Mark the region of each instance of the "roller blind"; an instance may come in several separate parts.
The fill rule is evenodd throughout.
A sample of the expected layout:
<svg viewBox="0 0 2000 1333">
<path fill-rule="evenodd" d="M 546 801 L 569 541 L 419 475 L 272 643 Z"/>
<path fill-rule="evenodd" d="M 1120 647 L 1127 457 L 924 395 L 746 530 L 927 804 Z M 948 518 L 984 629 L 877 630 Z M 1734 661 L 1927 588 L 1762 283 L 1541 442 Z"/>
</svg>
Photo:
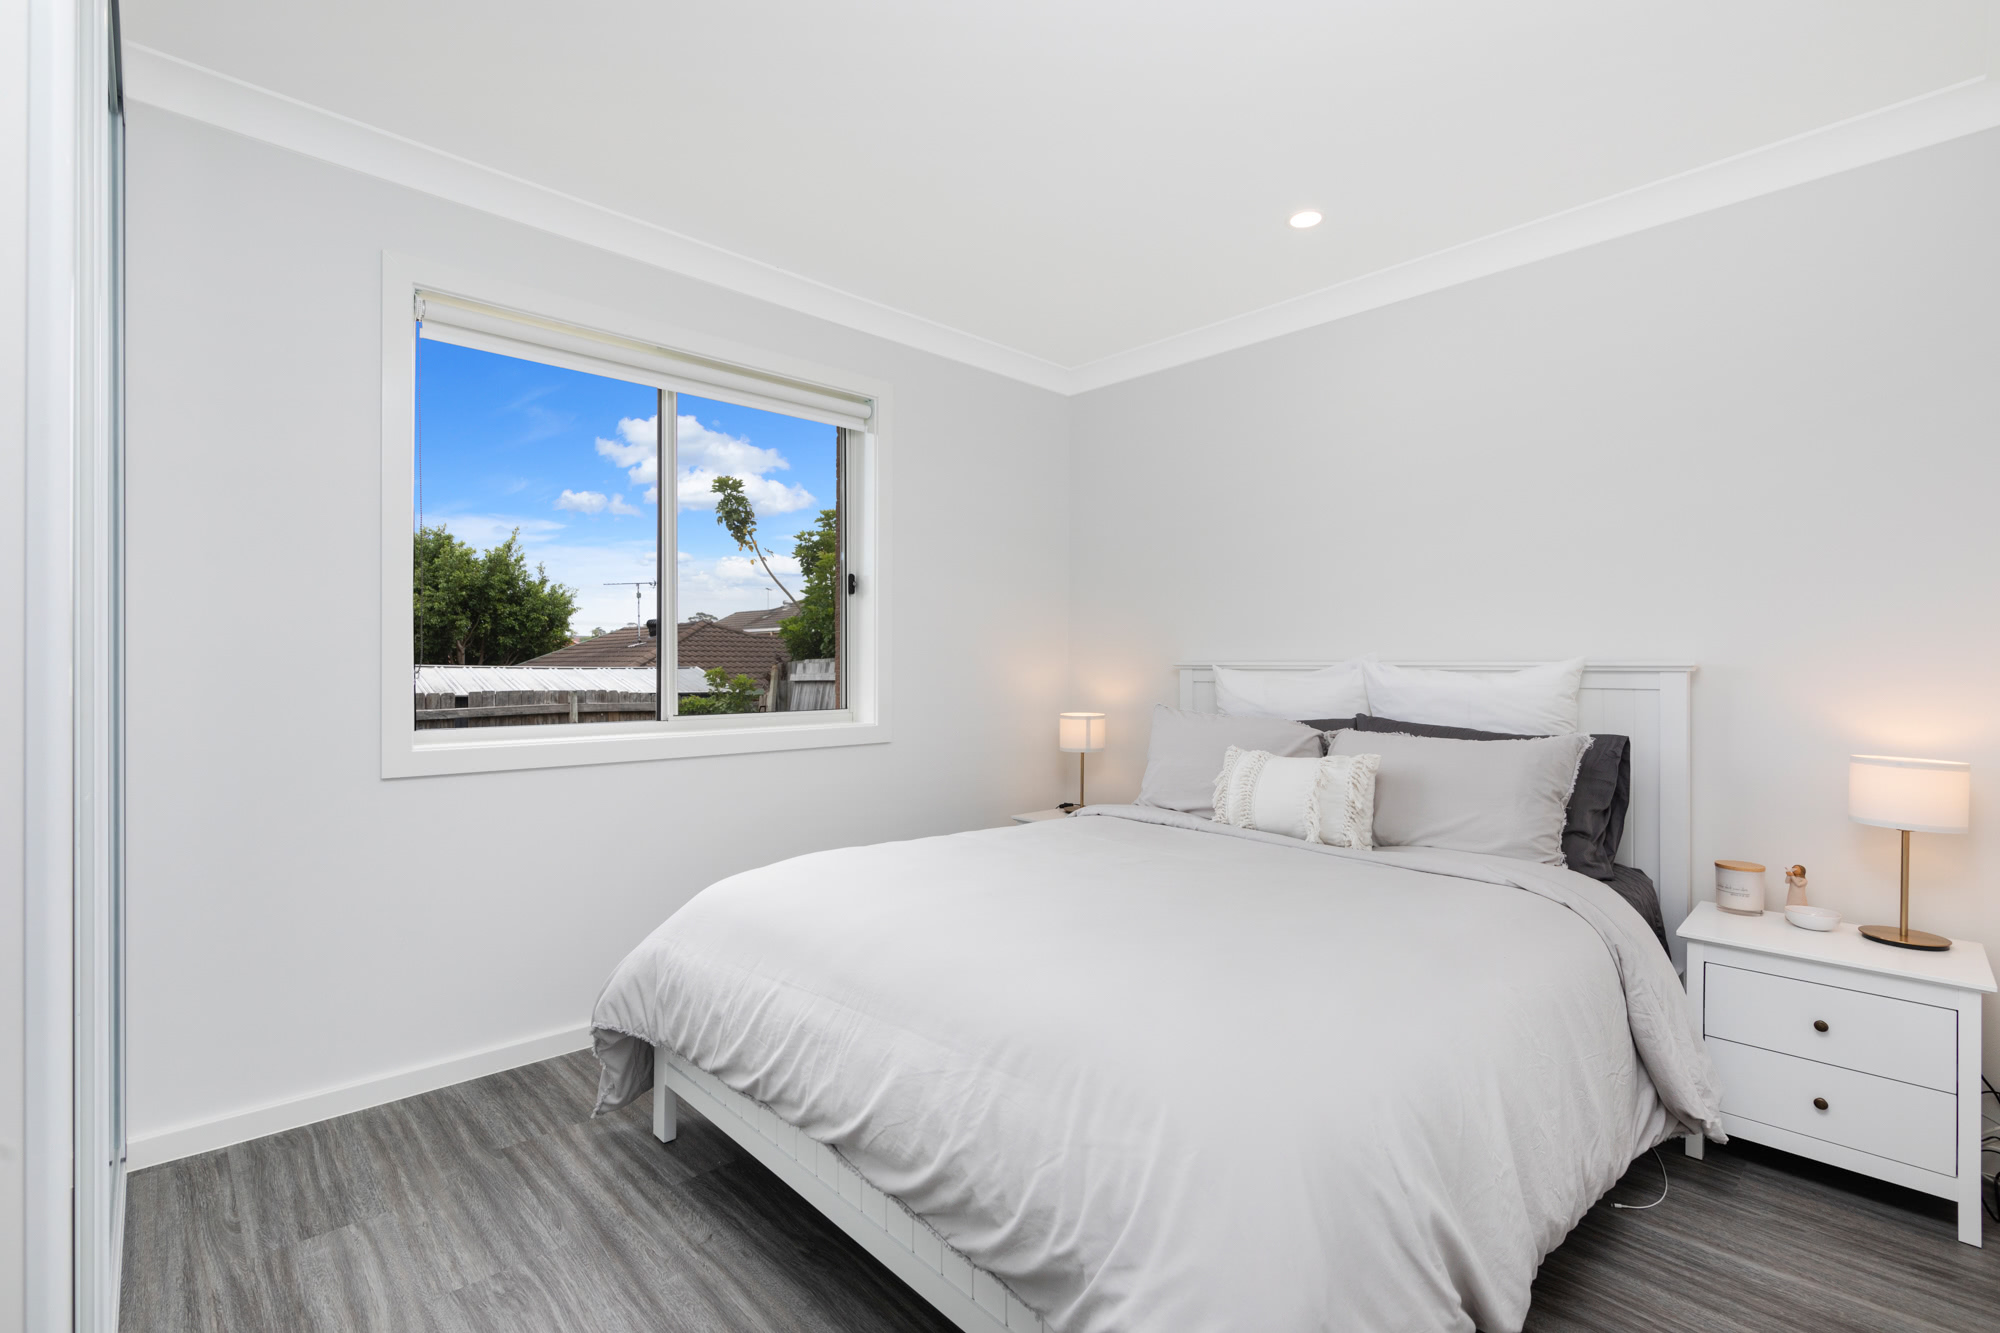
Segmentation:
<svg viewBox="0 0 2000 1333">
<path fill-rule="evenodd" d="M 844 427 L 866 429 L 874 408 L 867 397 L 662 346 L 438 293 L 418 291 L 414 310 L 421 337 L 514 357 L 560 365 L 582 371 L 802 417 Z"/>
</svg>

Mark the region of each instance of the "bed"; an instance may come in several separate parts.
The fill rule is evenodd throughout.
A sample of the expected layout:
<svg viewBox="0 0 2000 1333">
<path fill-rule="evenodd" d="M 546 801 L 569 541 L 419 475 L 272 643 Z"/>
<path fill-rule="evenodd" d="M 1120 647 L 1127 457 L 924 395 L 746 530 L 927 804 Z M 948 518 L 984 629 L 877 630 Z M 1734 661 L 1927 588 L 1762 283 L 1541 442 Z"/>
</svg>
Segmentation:
<svg viewBox="0 0 2000 1333">
<path fill-rule="evenodd" d="M 654 1090 L 655 1134 L 671 1140 L 678 1098 L 720 1126 L 965 1330 L 1518 1329 L 1536 1266 L 1639 1153 L 1681 1132 L 1718 1132 L 1716 1088 L 1669 958 L 1639 914 L 1609 886 L 1557 866 L 1421 848 L 1344 850 L 1156 809 L 1097 806 L 1074 819 L 814 854 L 730 878 L 701 893 L 622 962 L 593 1014 L 607 1108 Z M 1685 842 L 1685 673 L 1596 667 L 1585 677 L 1586 727 L 1622 708 L 1635 759 L 1627 852 L 1648 858 L 1670 924 L 1685 913 L 1686 878 L 1661 867 Z M 1182 703 L 1202 707 L 1202 669 L 1185 668 Z"/>
</svg>

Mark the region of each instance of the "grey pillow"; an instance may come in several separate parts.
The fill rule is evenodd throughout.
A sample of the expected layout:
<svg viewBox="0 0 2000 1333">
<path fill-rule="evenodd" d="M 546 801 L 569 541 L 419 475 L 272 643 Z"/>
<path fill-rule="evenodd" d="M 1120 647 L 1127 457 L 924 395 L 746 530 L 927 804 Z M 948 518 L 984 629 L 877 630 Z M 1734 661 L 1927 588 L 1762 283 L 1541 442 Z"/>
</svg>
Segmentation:
<svg viewBox="0 0 2000 1333">
<path fill-rule="evenodd" d="M 1568 868 L 1601 880 L 1612 881 L 1616 870 L 1616 854 L 1622 838 L 1630 798 L 1631 772 L 1629 737 L 1597 732 L 1582 762 L 1570 797 L 1563 846 Z M 1499 733 L 1361 715 L 1348 724 L 1363 732 L 1395 732 L 1413 735 L 1473 740 L 1515 740 L 1532 738 L 1521 734 Z M 1324 730 L 1334 729 L 1315 722 Z"/>
<path fill-rule="evenodd" d="M 1379 754 L 1374 829 L 1377 846 L 1425 846 L 1502 856 L 1560 866 L 1565 863 L 1562 842 L 1569 798 L 1581 759 L 1593 739 L 1584 733 L 1534 739 L 1478 741 L 1344 730 L 1333 733 L 1330 754 Z"/>
<path fill-rule="evenodd" d="M 1280 757 L 1318 757 L 1322 754 L 1321 733 L 1302 723 L 1278 718 L 1191 713 L 1163 705 L 1154 706 L 1147 764 L 1136 804 L 1213 817 L 1214 786 L 1229 746 L 1266 751 Z"/>
</svg>

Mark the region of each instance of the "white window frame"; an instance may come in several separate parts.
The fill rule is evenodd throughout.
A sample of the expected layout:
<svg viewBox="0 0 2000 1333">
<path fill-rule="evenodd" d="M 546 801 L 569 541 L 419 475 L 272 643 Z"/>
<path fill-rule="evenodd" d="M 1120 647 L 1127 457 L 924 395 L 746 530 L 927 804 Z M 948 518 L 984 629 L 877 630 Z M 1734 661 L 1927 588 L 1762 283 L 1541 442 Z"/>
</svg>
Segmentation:
<svg viewBox="0 0 2000 1333">
<path fill-rule="evenodd" d="M 882 743 L 891 739 L 888 711 L 888 567 L 889 385 L 865 376 L 703 335 L 627 311 L 611 309 L 441 263 L 384 251 L 382 265 L 381 754 L 383 779 L 657 760 Z M 419 291 L 441 293 L 762 373 L 838 388 L 872 402 L 868 428 L 850 432 L 844 468 L 845 561 L 857 589 L 844 600 L 845 708 L 823 712 L 670 717 L 644 721 L 417 731 L 413 716 L 411 605 L 413 562 L 416 377 L 415 300 Z M 677 550 L 668 547 L 675 479 L 663 449 L 661 582 L 677 583 Z M 661 588 L 662 649 L 666 649 L 677 612 L 672 587 Z M 551 352 L 549 364 L 564 365 L 562 354 Z M 718 387 L 713 396 L 727 401 L 732 394 Z"/>
</svg>

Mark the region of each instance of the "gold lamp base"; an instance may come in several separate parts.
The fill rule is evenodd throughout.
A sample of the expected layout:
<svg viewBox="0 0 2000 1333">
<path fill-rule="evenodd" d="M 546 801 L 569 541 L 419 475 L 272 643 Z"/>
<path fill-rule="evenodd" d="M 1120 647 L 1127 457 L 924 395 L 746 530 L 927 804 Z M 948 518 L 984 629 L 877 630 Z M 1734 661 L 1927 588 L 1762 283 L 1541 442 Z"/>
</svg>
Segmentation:
<svg viewBox="0 0 2000 1333">
<path fill-rule="evenodd" d="M 1931 933 L 1893 925 L 1868 925 L 1859 928 L 1862 935 L 1880 943 L 1917 950 L 1938 951 L 1948 950 L 1952 943 L 1950 939 Z"/>
<path fill-rule="evenodd" d="M 1910 832 L 1905 830 L 1901 832 L 1901 873 L 1899 925 L 1871 925 L 1858 928 L 1861 935 L 1882 944 L 1925 951 L 1946 951 L 1952 946 L 1948 938 L 1909 928 L 1909 888 Z"/>
</svg>

